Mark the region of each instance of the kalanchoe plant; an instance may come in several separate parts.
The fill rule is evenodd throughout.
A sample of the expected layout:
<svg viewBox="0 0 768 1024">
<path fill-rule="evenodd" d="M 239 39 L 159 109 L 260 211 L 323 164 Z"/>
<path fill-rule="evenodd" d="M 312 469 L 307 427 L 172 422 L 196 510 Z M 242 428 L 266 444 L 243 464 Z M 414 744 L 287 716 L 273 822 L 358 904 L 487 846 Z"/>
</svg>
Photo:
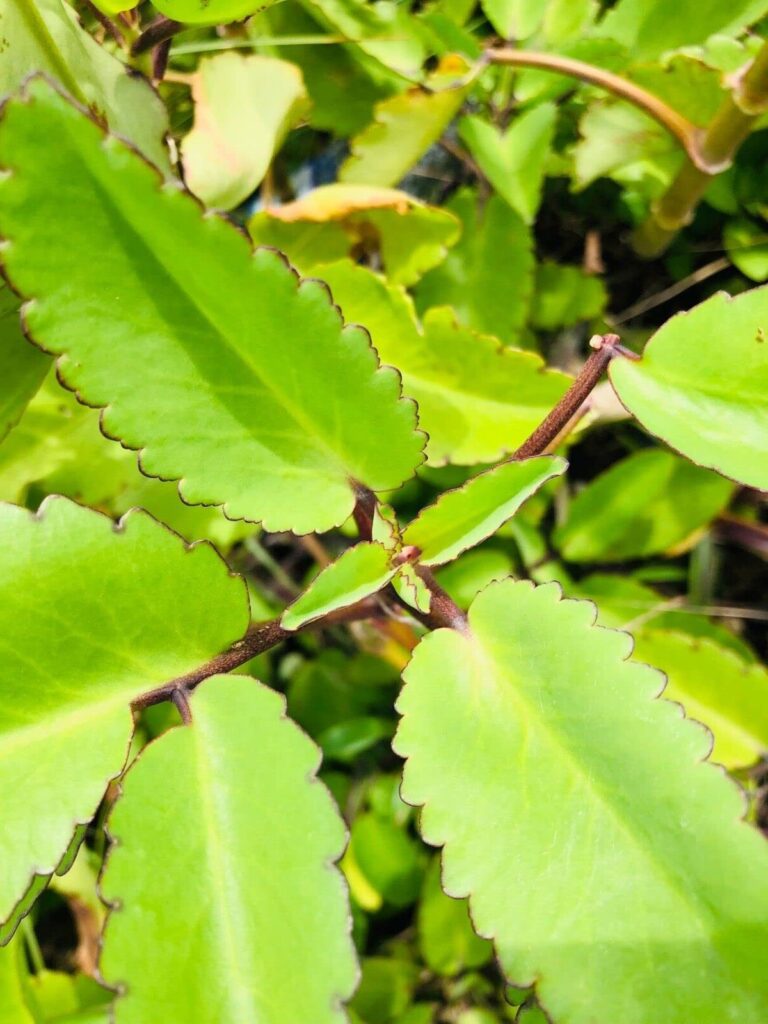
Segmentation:
<svg viewBox="0 0 768 1024">
<path fill-rule="evenodd" d="M 678 3 L 494 0 L 417 4 L 339 0 L 166 0 L 149 3 L 0 0 L 0 261 L 0 821 L 0 1021 L 142 1024 L 500 1024 L 767 1024 L 768 1008 L 768 673 L 764 667 L 768 468 L 768 310 L 764 115 L 768 104 L 767 2 Z"/>
</svg>

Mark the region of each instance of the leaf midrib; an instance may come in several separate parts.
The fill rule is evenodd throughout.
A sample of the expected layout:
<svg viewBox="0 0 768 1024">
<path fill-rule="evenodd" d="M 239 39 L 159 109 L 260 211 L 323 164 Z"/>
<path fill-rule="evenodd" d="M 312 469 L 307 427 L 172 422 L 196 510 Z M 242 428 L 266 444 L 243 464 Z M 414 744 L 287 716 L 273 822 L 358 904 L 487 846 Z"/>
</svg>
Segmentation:
<svg viewBox="0 0 768 1024">
<path fill-rule="evenodd" d="M 712 935 L 712 918 L 704 913 L 705 907 L 686 886 L 681 887 L 682 877 L 671 871 L 664 860 L 657 852 L 644 832 L 634 827 L 632 821 L 625 818 L 611 800 L 602 783 L 595 785 L 595 776 L 586 771 L 575 752 L 571 749 L 568 736 L 539 714 L 523 687 L 518 686 L 514 673 L 504 669 L 492 652 L 496 649 L 492 643 L 488 651 L 481 641 L 477 639 L 470 644 L 481 679 L 493 678 L 503 682 L 498 691 L 502 700 L 506 695 L 524 709 L 529 721 L 535 723 L 569 764 L 573 766 L 575 776 L 581 780 L 586 792 L 593 793 L 597 803 L 606 810 L 607 816 L 616 823 L 620 831 L 628 837 L 630 842 L 641 854 L 643 859 L 649 866 L 652 874 L 661 879 L 666 887 L 670 887 L 690 909 L 694 918 L 703 929 L 703 934 Z"/>
<path fill-rule="evenodd" d="M 143 223 L 138 229 L 129 214 L 125 213 L 119 198 L 102 179 L 102 168 L 92 161 L 90 150 L 82 147 L 76 135 L 71 133 L 73 147 L 89 173 L 94 189 L 123 225 L 130 236 L 136 239 L 144 257 L 144 266 L 158 268 L 170 285 L 196 312 L 222 345 L 248 366 L 253 374 L 276 399 L 296 425 L 302 436 L 319 443 L 331 463 L 346 480 L 347 470 L 336 450 L 330 446 L 318 423 L 307 419 L 302 409 L 296 405 L 272 379 L 264 377 L 255 364 L 250 351 L 241 349 L 229 336 L 226 330 L 210 317 L 207 311 L 167 264 L 156 256 L 151 244 L 143 235 Z M 233 414 L 214 389 L 207 387 L 207 393 L 223 406 L 229 416 Z M 248 256 L 252 262 L 255 253 L 247 242 Z M 251 440 L 260 447 L 264 447 L 254 435 L 250 434 Z M 171 343 L 174 347 L 178 344 L 184 347 L 174 336 Z M 158 191 L 162 194 L 165 186 L 159 184 Z M 285 455 L 279 455 L 280 462 L 285 463 Z M 199 370 L 195 368 L 197 375 L 205 380 Z M 191 197 L 184 196 L 186 201 L 193 202 Z M 358 459 L 349 459 L 350 463 L 356 463 Z"/>
</svg>

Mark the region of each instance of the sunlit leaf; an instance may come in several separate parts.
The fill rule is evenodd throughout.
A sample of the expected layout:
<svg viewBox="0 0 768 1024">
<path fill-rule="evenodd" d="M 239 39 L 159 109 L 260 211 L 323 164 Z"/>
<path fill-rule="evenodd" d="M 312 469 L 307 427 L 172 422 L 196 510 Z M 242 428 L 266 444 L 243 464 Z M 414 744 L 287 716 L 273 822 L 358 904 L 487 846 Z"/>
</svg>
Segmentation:
<svg viewBox="0 0 768 1024">
<path fill-rule="evenodd" d="M 729 482 L 716 474 L 700 468 L 669 452 L 657 448 L 641 450 L 616 463 L 586 486 L 573 501 L 563 524 L 556 530 L 555 540 L 564 557 L 571 561 L 618 561 L 674 550 L 693 542 L 698 531 L 705 527 L 727 504 L 734 489 Z"/>
<path fill-rule="evenodd" d="M 215 25 L 240 20 L 276 2 L 276 0 L 153 0 L 153 4 L 160 12 L 173 20 L 192 25 Z"/>
<path fill-rule="evenodd" d="M 416 466 L 424 438 L 415 432 L 415 407 L 401 400 L 398 374 L 379 365 L 364 331 L 344 329 L 324 287 L 316 282 L 300 283 L 278 255 L 264 249 L 253 254 L 245 238 L 222 219 L 202 217 L 197 202 L 175 187 L 163 187 L 152 169 L 115 139 L 105 141 L 99 129 L 43 83 L 37 83 L 27 100 L 8 103 L 0 133 L 0 162 L 13 171 L 1 182 L 0 232 L 11 242 L 4 250 L 5 270 L 22 293 L 35 299 L 26 312 L 30 333 L 59 357 L 59 375 L 93 405 L 108 406 L 102 416 L 105 432 L 140 452 L 147 474 L 181 481 L 181 495 L 192 504 L 224 504 L 232 518 L 261 519 L 269 529 L 322 530 L 345 521 L 355 503 L 351 478 L 377 490 L 398 486 Z M 76 245 L 79 256 L 62 278 L 60 261 Z M 49 187 L 52 174 L 62 185 L 57 192 Z M 374 442 L 383 432 L 387 446 Z"/>
<path fill-rule="evenodd" d="M 759 664 L 745 662 L 735 654 L 708 639 L 691 637 L 681 633 L 653 628 L 641 633 L 636 639 L 634 657 L 664 670 L 668 678 L 665 696 L 680 701 L 689 716 L 703 722 L 712 732 L 715 739 L 711 758 L 729 768 L 750 765 L 768 751 L 768 672 Z"/>
<path fill-rule="evenodd" d="M 300 120 L 307 106 L 306 93 L 299 69 L 293 64 L 277 59 L 229 52 L 218 54 L 201 62 L 191 81 L 191 87 L 195 108 L 194 128 L 183 140 L 181 149 L 185 181 L 190 190 L 208 205 L 227 210 L 236 206 L 250 195 L 260 183 L 289 129 Z"/>
<path fill-rule="evenodd" d="M 131 75 L 121 63 L 82 29 L 75 10 L 63 0 L 4 0 L 2 14 L 3 49 L 0 64 L 0 96 L 15 92 L 33 72 L 42 72 L 58 82 L 78 102 L 104 120 L 112 131 L 129 141 L 165 172 L 171 171 L 164 139 L 168 119 L 163 103 L 143 78 Z"/>
<path fill-rule="evenodd" d="M 471 607 L 467 633 L 443 629 L 429 634 L 416 649 L 399 702 L 402 719 L 394 745 L 406 762 L 402 795 L 408 802 L 423 806 L 420 829 L 428 842 L 443 847 L 443 882 L 449 895 L 468 896 L 478 934 L 493 937 L 504 972 L 517 985 L 537 984 L 537 996 L 551 1018 L 581 1024 L 603 1021 L 722 1024 L 724 1006 L 733 1022 L 762 1024 L 768 1007 L 768 978 L 763 966 L 768 930 L 768 847 L 760 833 L 739 820 L 744 808 L 742 794 L 719 770 L 701 762 L 710 748 L 707 731 L 681 717 L 679 706 L 657 698 L 663 678 L 650 668 L 627 660 L 632 640 L 626 635 L 593 627 L 594 609 L 589 603 L 561 600 L 558 586 L 506 581 L 483 590 Z"/>
<path fill-rule="evenodd" d="M 556 109 L 552 103 L 542 103 L 521 114 L 503 133 L 487 120 L 475 115 L 464 118 L 459 127 L 459 134 L 482 170 L 500 196 L 529 224 L 533 222 L 539 205 L 546 161 L 554 134 Z"/>
<path fill-rule="evenodd" d="M 214 676 L 204 683 L 191 699 L 193 725 L 174 729 L 154 741 L 129 771 L 108 827 L 119 843 L 111 852 L 102 887 L 107 899 L 121 901 L 107 922 L 101 968 L 107 981 L 127 986 L 114 1007 L 115 1024 L 143 1023 L 156 1018 L 195 1024 L 217 1020 L 251 1024 L 285 1024 L 290 1021 L 342 1024 L 346 1018 L 340 1001 L 350 997 L 358 975 L 349 933 L 348 904 L 341 876 L 333 864 L 344 848 L 344 827 L 327 791 L 315 778 L 320 751 L 285 715 L 283 698 L 250 678 Z"/>
<path fill-rule="evenodd" d="M 714 33 L 737 35 L 741 29 L 755 22 L 768 12 L 768 3 L 764 0 L 734 0 L 725 4 L 720 0 L 680 0 L 672 7 L 663 0 L 621 0 L 600 23 L 600 32 L 630 47 L 636 58 L 654 57 L 681 46 L 702 43 Z"/>
<path fill-rule="evenodd" d="M 375 543 L 362 543 L 346 550 L 339 559 L 324 569 L 300 596 L 285 611 L 281 620 L 283 627 L 289 630 L 296 630 L 306 623 L 353 604 L 379 591 L 395 575 L 397 568 L 392 565 L 391 553 L 385 546 Z"/>
<path fill-rule="evenodd" d="M 249 222 L 249 230 L 255 243 L 280 248 L 303 274 L 318 270 L 319 264 L 374 249 L 391 281 L 408 285 L 441 261 L 459 236 L 460 224 L 450 212 L 421 202 L 408 194 L 394 189 L 355 185 L 335 184 L 316 188 L 297 201 L 256 213 Z"/>
<path fill-rule="evenodd" d="M 463 551 L 480 543 L 499 529 L 537 489 L 549 480 L 565 472 L 566 461 L 558 457 L 544 456 L 522 462 L 506 462 L 472 478 L 461 488 L 444 492 L 433 505 L 421 511 L 405 530 L 403 535 L 404 543 L 420 548 L 419 563 L 429 566 L 439 565 L 453 560 Z"/>
<path fill-rule="evenodd" d="M 609 371 L 612 382 L 623 404 L 645 427 L 692 460 L 752 487 L 768 490 L 768 288 L 758 288 L 733 298 L 721 292 L 685 313 L 677 314 L 659 329 L 648 344 L 640 361 L 622 359 L 615 361 Z"/>
<path fill-rule="evenodd" d="M 376 104 L 373 122 L 351 141 L 351 155 L 340 169 L 339 178 L 343 183 L 379 186 L 392 186 L 398 183 L 433 143 L 439 139 L 460 108 L 465 95 L 465 88 L 455 87 L 429 92 L 417 87 Z"/>
<path fill-rule="evenodd" d="M 402 290 L 393 287 L 365 268 L 343 261 L 324 266 L 318 271 L 329 284 L 347 319 L 364 321 L 383 360 L 396 366 L 403 374 L 404 390 L 419 403 L 420 423 L 429 434 L 428 457 L 433 464 L 490 462 L 515 449 L 539 423 L 567 389 L 569 377 L 546 368 L 538 355 L 501 347 L 497 340 L 457 326 L 449 309 L 435 309 L 428 311 L 421 329 L 415 321 L 410 300 Z"/>
<path fill-rule="evenodd" d="M 440 265 L 428 272 L 418 285 L 414 295 L 417 307 L 421 312 L 433 306 L 451 306 L 460 325 L 496 335 L 505 344 L 517 344 L 526 319 L 533 286 L 534 254 L 530 229 L 502 198 L 493 195 L 481 210 L 474 191 L 464 188 L 451 197 L 446 206 L 462 223 L 461 237 Z M 504 252 L 504 260 L 499 259 L 499 252 Z"/>
<path fill-rule="evenodd" d="M 0 817 L 4 823 L 0 868 L 0 916 L 6 918 L 34 875 L 51 873 L 67 848 L 76 824 L 90 820 L 108 783 L 123 767 L 132 730 L 129 702 L 140 694 L 205 662 L 244 633 L 248 619 L 245 591 L 209 546 L 186 550 L 181 540 L 141 511 L 128 515 L 118 531 L 107 518 L 60 498 L 47 501 L 37 517 L 12 505 L 0 505 L 0 631 L 4 650 L 0 675 L 2 718 L 0 722 Z"/>
</svg>

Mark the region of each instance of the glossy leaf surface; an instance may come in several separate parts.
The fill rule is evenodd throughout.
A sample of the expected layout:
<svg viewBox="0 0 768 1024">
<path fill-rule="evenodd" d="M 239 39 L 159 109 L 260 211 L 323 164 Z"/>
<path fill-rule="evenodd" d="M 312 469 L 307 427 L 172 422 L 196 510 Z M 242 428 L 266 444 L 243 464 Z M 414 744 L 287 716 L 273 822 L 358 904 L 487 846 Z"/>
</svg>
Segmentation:
<svg viewBox="0 0 768 1024">
<path fill-rule="evenodd" d="M 463 464 L 495 460 L 514 449 L 533 430 L 566 390 L 570 380 L 564 374 L 547 369 L 538 354 L 503 348 L 496 339 L 457 326 L 450 310 L 444 308 L 429 310 L 421 327 L 416 323 L 408 296 L 365 268 L 342 260 L 319 271 L 330 286 L 347 319 L 364 321 L 381 358 L 397 367 L 403 375 L 404 391 L 418 401 L 421 424 L 429 436 L 428 459 L 437 465 L 448 461 Z"/>
<path fill-rule="evenodd" d="M 403 536 L 404 542 L 421 550 L 420 563 L 429 566 L 439 565 L 453 560 L 463 551 L 480 543 L 491 535 L 519 509 L 521 505 L 547 481 L 565 472 L 567 465 L 563 458 L 544 456 L 520 462 L 507 462 L 472 478 L 461 488 L 443 493 L 435 504 L 423 510 L 405 530 Z"/>
<path fill-rule="evenodd" d="M 340 1024 L 346 1019 L 340 1002 L 350 997 L 358 976 L 350 937 L 347 897 L 342 877 L 334 865 L 345 845 L 345 829 L 328 792 L 314 777 L 321 757 L 317 748 L 285 715 L 284 698 L 250 678 L 213 676 L 192 697 L 193 725 L 171 730 L 149 746 L 128 773 L 108 827 L 119 843 L 110 855 L 102 887 L 106 897 L 121 902 L 107 922 L 101 969 L 109 982 L 126 984 L 127 992 L 116 1000 L 115 1024 L 144 1024 L 151 1019 L 207 1024 L 225 1020 L 245 1024 L 285 1024 L 289 1021 Z"/>
<path fill-rule="evenodd" d="M 392 566 L 391 552 L 381 544 L 371 543 L 360 543 L 344 552 L 338 560 L 322 570 L 300 597 L 289 606 L 284 613 L 281 621 L 284 628 L 294 630 L 335 610 L 349 606 L 379 591 L 395 574 L 397 568 Z"/>
<path fill-rule="evenodd" d="M 645 449 L 625 458 L 589 483 L 576 497 L 570 506 L 566 520 L 556 531 L 555 540 L 564 557 L 571 561 L 617 561 L 683 548 L 694 541 L 696 532 L 705 527 L 727 504 L 734 489 L 728 480 L 661 449 Z"/>
<path fill-rule="evenodd" d="M 398 708 L 403 716 L 394 746 L 407 759 L 402 796 L 422 808 L 421 829 L 428 842 L 443 846 L 443 881 L 449 894 L 470 897 L 471 914 L 480 935 L 493 936 L 506 976 L 517 986 L 537 982 L 537 996 L 551 1018 L 577 1024 L 616 1020 L 639 1024 L 658 1018 L 669 1024 L 761 1023 L 768 1009 L 768 980 L 764 968 L 764 944 L 768 935 L 768 847 L 761 835 L 739 819 L 744 809 L 740 791 L 717 769 L 701 762 L 709 750 L 709 735 L 697 724 L 683 720 L 675 704 L 657 698 L 663 677 L 646 666 L 627 661 L 632 642 L 627 635 L 593 627 L 594 609 L 589 603 L 561 600 L 558 586 L 505 581 L 483 590 L 470 609 L 468 633 L 440 629 L 421 642 L 408 669 Z"/>
<path fill-rule="evenodd" d="M 223 53 L 202 61 L 192 79 L 191 87 L 195 108 L 194 129 L 184 138 L 181 148 L 185 181 L 190 190 L 209 206 L 227 210 L 234 208 L 251 194 L 262 180 L 286 133 L 302 116 L 307 106 L 306 92 L 299 69 L 293 64 L 272 58 L 234 53 Z"/>
<path fill-rule="evenodd" d="M 633 656 L 663 670 L 669 679 L 664 696 L 680 701 L 689 716 L 702 722 L 713 732 L 714 742 L 711 758 L 731 769 L 751 765 L 768 750 L 768 672 L 758 663 L 747 663 L 735 653 L 704 637 L 691 637 L 679 632 L 650 628 L 637 637 Z"/>
<path fill-rule="evenodd" d="M 133 726 L 129 702 L 156 685 L 192 670 L 238 639 L 248 624 L 248 609 L 244 588 L 209 546 L 186 549 L 182 540 L 142 512 L 129 514 L 118 531 L 110 520 L 64 499 L 48 499 L 38 516 L 12 505 L 0 505 L 0 589 L 0 631 L 4 650 L 0 675 L 2 714 L 0 721 L 0 814 L 4 823 L 0 868 L 0 917 L 6 918 L 35 873 L 50 875 L 66 849 L 77 824 L 90 820 L 109 782 L 123 767 Z"/>
<path fill-rule="evenodd" d="M 733 298 L 720 292 L 686 313 L 678 313 L 654 334 L 639 361 L 619 359 L 610 366 L 610 378 L 623 404 L 649 430 L 690 459 L 751 487 L 768 488 L 768 286 L 747 291 Z"/>
<path fill-rule="evenodd" d="M 262 519 L 268 529 L 323 530 L 344 521 L 355 503 L 350 478 L 376 489 L 398 486 L 418 464 L 423 437 L 415 432 L 415 407 L 401 400 L 398 375 L 380 366 L 363 330 L 343 327 L 324 287 L 316 282 L 300 283 L 277 253 L 251 250 L 245 238 L 219 218 L 203 219 L 196 203 L 176 187 L 162 187 L 154 171 L 115 139 L 105 141 L 99 129 L 49 88 L 38 82 L 28 100 L 8 103 L 0 133 L 0 161 L 13 171 L 1 184 L 0 232 L 11 242 L 4 253 L 6 270 L 22 294 L 36 299 L 26 318 L 31 334 L 59 357 L 60 377 L 93 405 L 108 406 L 102 416 L 105 432 L 141 452 L 141 464 L 149 475 L 180 480 L 181 495 L 192 504 L 224 504 L 232 518 Z M 62 238 L 81 253 L 65 279 L 60 275 Z M 61 182 L 65 196 L 49 189 L 51 173 Z M 370 444 L 382 431 L 389 438 L 387 447 Z"/>
</svg>

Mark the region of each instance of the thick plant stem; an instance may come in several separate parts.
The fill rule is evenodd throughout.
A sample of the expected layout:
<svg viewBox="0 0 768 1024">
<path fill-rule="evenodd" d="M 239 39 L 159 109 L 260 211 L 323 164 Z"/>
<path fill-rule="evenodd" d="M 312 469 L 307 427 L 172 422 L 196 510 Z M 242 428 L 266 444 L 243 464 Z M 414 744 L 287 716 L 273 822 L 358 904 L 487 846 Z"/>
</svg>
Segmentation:
<svg viewBox="0 0 768 1024">
<path fill-rule="evenodd" d="M 508 48 L 486 50 L 485 60 L 494 63 L 547 70 L 579 79 L 604 89 L 632 103 L 650 115 L 678 140 L 694 165 L 699 165 L 698 129 L 686 118 L 658 97 L 632 82 L 603 69 L 581 61 L 554 54 L 533 52 Z"/>
<path fill-rule="evenodd" d="M 161 15 L 154 21 L 140 34 L 131 47 L 131 55 L 135 57 L 152 49 L 182 30 L 184 26 L 180 23 Z"/>
<path fill-rule="evenodd" d="M 757 119 L 768 107 L 768 41 L 762 47 L 752 63 L 736 76 L 732 92 L 723 102 L 708 127 L 702 132 L 698 145 L 699 163 L 694 163 L 689 156 L 666 191 L 653 205 L 650 215 L 634 234 L 633 247 L 638 254 L 648 258 L 656 256 L 664 251 L 678 232 L 692 220 L 696 208 L 715 176 L 728 168 L 740 146 L 750 133 Z"/>
<path fill-rule="evenodd" d="M 637 357 L 621 345 L 619 336 L 615 334 L 594 335 L 589 344 L 593 349 L 577 377 L 567 392 L 542 422 L 512 456 L 510 460 L 519 461 L 543 454 L 555 440 L 579 409 L 599 381 L 612 358 L 617 355 L 633 358 Z"/>
<path fill-rule="evenodd" d="M 239 667 L 258 655 L 264 653 L 295 634 L 283 628 L 278 617 L 277 618 L 254 625 L 244 638 L 236 643 L 226 651 L 186 675 L 174 679 L 140 696 L 132 702 L 132 709 L 138 710 L 169 700 L 175 703 L 186 722 L 191 719 L 187 702 L 187 695 L 206 679 L 214 675 L 227 673 Z M 371 618 L 382 612 L 375 598 L 370 598 L 339 610 L 308 624 L 306 628 L 318 628 Z"/>
</svg>

